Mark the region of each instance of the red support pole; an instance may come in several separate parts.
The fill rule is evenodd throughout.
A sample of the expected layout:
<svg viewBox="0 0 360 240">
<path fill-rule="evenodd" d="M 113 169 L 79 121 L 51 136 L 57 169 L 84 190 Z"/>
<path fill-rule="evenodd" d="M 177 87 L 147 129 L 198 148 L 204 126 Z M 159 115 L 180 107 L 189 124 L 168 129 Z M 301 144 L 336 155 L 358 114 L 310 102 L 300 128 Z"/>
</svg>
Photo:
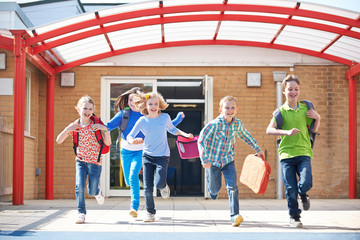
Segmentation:
<svg viewBox="0 0 360 240">
<path fill-rule="evenodd" d="M 54 100 L 55 76 L 49 74 L 47 84 L 47 101 L 46 110 L 47 108 L 46 117 L 46 189 L 45 198 L 48 200 L 53 200 L 53 160 L 54 138 Z"/>
<path fill-rule="evenodd" d="M 351 77 L 348 79 L 349 83 L 349 199 L 356 199 L 357 168 L 357 94 L 356 77 Z"/>
<path fill-rule="evenodd" d="M 25 74 L 26 54 L 23 47 L 24 43 L 22 36 L 25 31 L 21 30 L 15 30 L 11 31 L 14 36 L 14 44 L 15 66 L 14 91 L 14 125 L 13 148 L 13 205 L 24 205 L 24 134 L 25 112 Z"/>
</svg>

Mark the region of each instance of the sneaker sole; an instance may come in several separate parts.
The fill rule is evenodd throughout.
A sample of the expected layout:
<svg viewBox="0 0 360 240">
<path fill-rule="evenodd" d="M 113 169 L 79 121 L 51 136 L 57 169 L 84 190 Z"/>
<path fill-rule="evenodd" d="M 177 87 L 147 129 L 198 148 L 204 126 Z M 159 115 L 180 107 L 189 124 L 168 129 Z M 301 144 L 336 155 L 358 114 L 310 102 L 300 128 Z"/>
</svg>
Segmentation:
<svg viewBox="0 0 360 240">
<path fill-rule="evenodd" d="M 236 218 L 232 224 L 233 227 L 239 226 L 244 220 L 242 216 L 240 216 Z"/>
<path fill-rule="evenodd" d="M 85 223 L 85 219 L 82 221 L 77 220 L 75 223 L 76 224 L 84 224 Z"/>
<path fill-rule="evenodd" d="M 301 223 L 299 224 L 290 224 L 291 227 L 299 228 L 303 228 L 303 224 Z"/>
<path fill-rule="evenodd" d="M 154 222 L 156 220 L 154 219 L 146 219 L 148 220 L 143 220 L 143 222 Z"/>
</svg>

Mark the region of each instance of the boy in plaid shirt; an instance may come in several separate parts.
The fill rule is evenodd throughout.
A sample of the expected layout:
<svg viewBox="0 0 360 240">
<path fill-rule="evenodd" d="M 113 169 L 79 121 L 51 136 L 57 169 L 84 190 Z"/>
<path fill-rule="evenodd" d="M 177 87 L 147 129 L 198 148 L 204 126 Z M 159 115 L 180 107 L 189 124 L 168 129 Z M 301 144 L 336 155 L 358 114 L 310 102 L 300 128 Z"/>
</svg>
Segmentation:
<svg viewBox="0 0 360 240">
<path fill-rule="evenodd" d="M 218 117 L 210 122 L 201 130 L 198 141 L 198 146 L 202 164 L 206 172 L 206 179 L 208 186 L 208 190 L 212 199 L 216 199 L 221 187 L 221 172 L 224 176 L 225 182 L 229 197 L 230 211 L 232 226 L 238 226 L 243 222 L 243 218 L 239 213 L 239 202 L 236 171 L 234 160 L 235 153 L 234 148 L 236 140 L 236 136 L 240 138 L 254 149 L 257 155 L 264 157 L 264 152 L 261 150 L 256 141 L 246 129 L 241 121 L 235 117 L 237 111 L 236 102 L 236 98 L 231 96 L 226 96 L 221 99 L 219 108 L 220 114 Z"/>
</svg>

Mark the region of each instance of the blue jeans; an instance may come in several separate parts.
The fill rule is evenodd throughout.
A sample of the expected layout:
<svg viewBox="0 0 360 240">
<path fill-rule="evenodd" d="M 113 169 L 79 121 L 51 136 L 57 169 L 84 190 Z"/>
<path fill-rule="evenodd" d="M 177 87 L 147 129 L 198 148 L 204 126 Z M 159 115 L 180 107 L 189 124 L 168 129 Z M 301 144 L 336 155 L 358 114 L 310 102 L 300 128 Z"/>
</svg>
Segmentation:
<svg viewBox="0 0 360 240">
<path fill-rule="evenodd" d="M 169 157 L 165 156 L 159 157 L 155 157 L 144 154 L 142 160 L 143 158 L 143 177 L 144 187 L 145 201 L 147 212 L 154 214 L 156 213 L 155 205 L 154 202 L 153 193 L 154 183 L 156 188 L 160 190 L 164 189 L 166 185 L 167 175 L 167 170 L 169 161 Z"/>
<path fill-rule="evenodd" d="M 213 195 L 217 195 L 221 188 L 221 172 L 224 176 L 226 187 L 228 192 L 230 209 L 230 216 L 232 217 L 239 214 L 239 200 L 237 183 L 237 179 L 235 166 L 234 162 L 231 162 L 226 165 L 220 168 L 215 166 L 211 166 L 211 168 L 206 168 L 206 177 L 208 188 L 209 193 Z"/>
<path fill-rule="evenodd" d="M 312 176 L 311 161 L 310 157 L 306 156 L 299 156 L 294 158 L 282 159 L 281 162 L 281 170 L 286 192 L 286 196 L 288 204 L 289 214 L 291 217 L 300 216 L 301 211 L 298 205 L 298 194 L 306 194 L 312 187 Z M 299 181 L 297 181 L 297 176 L 299 177 Z"/>
<path fill-rule="evenodd" d="M 124 177 L 126 185 L 130 187 L 131 203 L 130 208 L 136 210 L 137 212 L 140 204 L 140 195 L 139 172 L 140 172 L 142 165 L 142 150 L 138 151 L 132 151 L 124 149 L 121 149 L 121 162 L 124 175 Z"/>
<path fill-rule="evenodd" d="M 78 212 L 86 214 L 85 199 L 85 192 L 87 176 L 89 176 L 88 187 L 88 194 L 91 196 L 96 196 L 99 192 L 100 190 L 99 185 L 99 181 L 101 173 L 102 166 L 91 163 L 84 162 L 80 161 L 76 161 L 76 188 L 75 190 L 78 208 Z"/>
</svg>

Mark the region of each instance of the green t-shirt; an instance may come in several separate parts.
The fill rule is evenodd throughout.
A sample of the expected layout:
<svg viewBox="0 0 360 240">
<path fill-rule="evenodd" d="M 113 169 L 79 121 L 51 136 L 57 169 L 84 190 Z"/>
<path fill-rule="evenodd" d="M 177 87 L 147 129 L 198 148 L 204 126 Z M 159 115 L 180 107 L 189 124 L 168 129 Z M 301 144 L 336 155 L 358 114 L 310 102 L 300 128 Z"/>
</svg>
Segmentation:
<svg viewBox="0 0 360 240">
<path fill-rule="evenodd" d="M 307 105 L 299 102 L 298 104 L 298 108 L 295 110 L 289 107 L 290 106 L 286 103 L 279 108 L 281 113 L 283 117 L 283 130 L 290 130 L 295 127 L 301 131 L 295 135 L 289 136 L 281 136 L 281 140 L 278 151 L 280 158 L 280 160 L 284 159 L 291 158 L 298 156 L 309 156 L 311 159 L 313 156 L 313 152 L 311 146 L 308 130 L 308 125 L 309 127 L 313 120 L 314 119 L 307 117 L 306 113 L 308 110 Z M 276 122 L 275 117 L 274 120 Z"/>
</svg>

